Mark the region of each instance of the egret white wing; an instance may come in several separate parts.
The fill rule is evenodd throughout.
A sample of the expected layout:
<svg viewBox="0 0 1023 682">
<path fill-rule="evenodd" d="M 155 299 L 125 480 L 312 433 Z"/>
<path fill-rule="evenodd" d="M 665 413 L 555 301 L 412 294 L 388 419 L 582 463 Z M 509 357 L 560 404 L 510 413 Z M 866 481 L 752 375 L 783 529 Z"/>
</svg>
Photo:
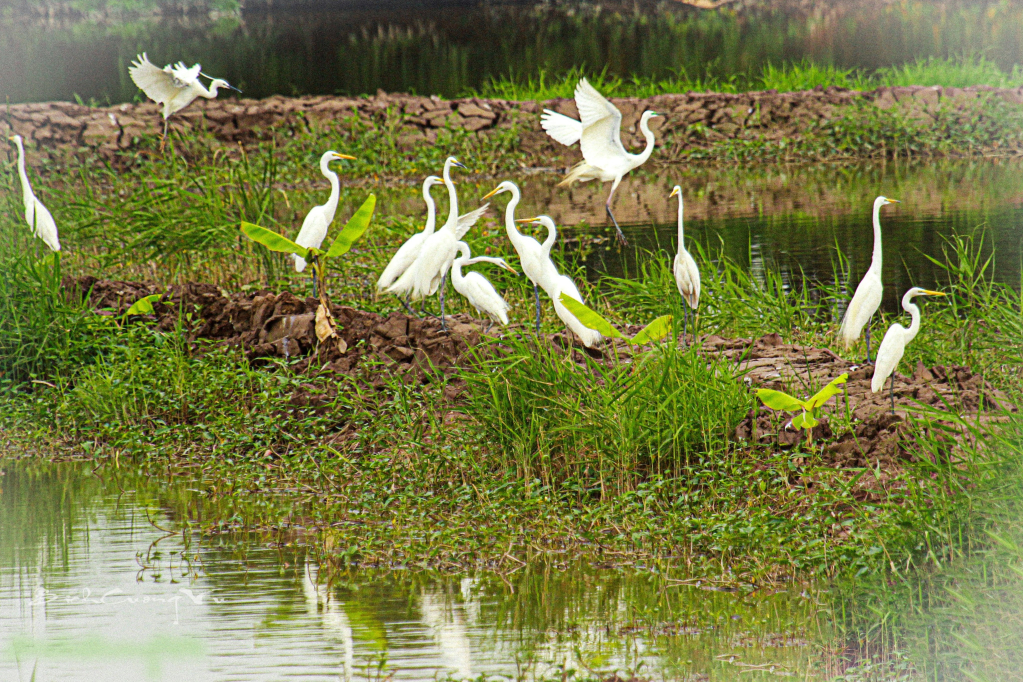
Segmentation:
<svg viewBox="0 0 1023 682">
<path fill-rule="evenodd" d="M 149 61 L 144 52 L 129 68 L 129 74 L 137 86 L 151 99 L 161 104 L 165 103 L 177 95 L 182 88 L 174 84 L 174 75 L 156 66 Z"/>
<path fill-rule="evenodd" d="M 838 335 L 846 349 L 851 348 L 859 337 L 864 327 L 880 306 L 883 293 L 883 287 L 880 279 L 873 271 L 869 270 L 859 284 L 843 318 Z"/>
<path fill-rule="evenodd" d="M 394 283 L 412 264 L 420 253 L 423 243 L 428 236 L 420 232 L 409 238 L 398 250 L 389 262 L 380 276 L 377 283 L 378 292 L 386 289 Z"/>
<path fill-rule="evenodd" d="M 903 357 L 905 349 L 904 337 L 907 330 L 901 325 L 896 323 L 891 326 L 886 333 L 878 350 L 875 360 L 874 371 L 871 382 L 871 390 L 876 393 L 883 387 L 884 383 L 892 374 Z"/>
<path fill-rule="evenodd" d="M 575 92 L 575 99 L 580 115 L 582 130 L 580 140 L 581 150 L 585 159 L 600 166 L 600 159 L 609 153 L 626 153 L 620 139 L 622 113 L 604 97 L 584 78 L 577 85 Z"/>
<path fill-rule="evenodd" d="M 54 219 L 48 209 L 37 199 L 33 196 L 35 204 L 35 208 L 33 217 L 35 222 L 34 230 L 36 235 L 44 241 L 51 250 L 56 251 L 60 251 L 60 247 L 56 225 Z"/>
<path fill-rule="evenodd" d="M 701 284 L 699 271 L 694 259 L 688 251 L 682 250 L 676 254 L 673 270 L 679 293 L 693 310 L 698 309 Z"/>
<path fill-rule="evenodd" d="M 463 215 L 459 216 L 456 225 L 455 232 L 456 240 L 460 240 L 488 209 L 489 203 L 475 210 Z"/>
<path fill-rule="evenodd" d="M 504 325 L 508 325 L 508 314 L 509 306 L 492 285 L 482 274 L 475 272 L 468 272 L 455 287 L 478 311 L 487 314 L 491 319 Z"/>
<path fill-rule="evenodd" d="M 182 62 L 178 62 L 172 70 L 173 76 L 181 83 L 183 87 L 190 85 L 197 82 L 201 69 L 201 64 L 196 64 L 189 68 Z"/>
<path fill-rule="evenodd" d="M 541 117 L 542 128 L 556 141 L 567 146 L 573 145 L 579 141 L 582 135 L 583 127 L 581 122 L 559 113 L 545 109 Z"/>
</svg>

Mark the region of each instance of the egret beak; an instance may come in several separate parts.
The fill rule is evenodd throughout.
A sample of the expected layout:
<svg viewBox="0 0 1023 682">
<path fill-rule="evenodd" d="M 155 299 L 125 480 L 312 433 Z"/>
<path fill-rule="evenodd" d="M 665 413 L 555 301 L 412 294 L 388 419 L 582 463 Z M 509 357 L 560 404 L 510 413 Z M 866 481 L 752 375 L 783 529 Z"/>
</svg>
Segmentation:
<svg viewBox="0 0 1023 682">
<path fill-rule="evenodd" d="M 515 222 L 518 223 L 527 224 L 532 223 L 539 222 L 539 217 L 532 217 L 528 218 L 515 219 Z"/>
<path fill-rule="evenodd" d="M 498 187 L 482 197 L 482 199 L 487 199 L 492 197 L 498 193 L 505 190 L 501 189 L 503 188 Z"/>
<path fill-rule="evenodd" d="M 653 112 L 650 117 L 652 118 L 655 117 L 661 117 L 664 115 L 659 113 Z"/>
<path fill-rule="evenodd" d="M 13 142 L 15 138 L 16 137 L 12 135 L 7 138 L 8 140 L 9 141 Z"/>
<path fill-rule="evenodd" d="M 227 87 L 227 88 L 240 94 L 242 94 L 242 91 L 238 88 L 229 84 L 225 86 Z"/>
<path fill-rule="evenodd" d="M 515 275 L 519 274 L 514 268 L 504 261 L 502 260 L 496 263 L 498 266 L 510 272 Z"/>
<path fill-rule="evenodd" d="M 335 153 L 334 155 L 333 155 L 335 159 L 352 160 L 356 160 L 356 157 L 344 154 Z"/>
<path fill-rule="evenodd" d="M 673 188 L 671 194 L 670 192 L 669 198 L 675 197 L 675 196 L 680 194 L 680 190 L 678 187 L 674 187 L 676 188 Z"/>
<path fill-rule="evenodd" d="M 466 166 L 460 162 L 454 161 L 452 164 L 453 166 L 468 170 Z"/>
<path fill-rule="evenodd" d="M 936 291 L 928 290 L 924 290 L 922 293 L 926 295 L 933 296 L 939 296 L 944 297 L 948 295 L 944 293 Z"/>
<path fill-rule="evenodd" d="M 890 198 L 886 200 L 890 203 L 903 203 L 899 200 Z"/>
</svg>

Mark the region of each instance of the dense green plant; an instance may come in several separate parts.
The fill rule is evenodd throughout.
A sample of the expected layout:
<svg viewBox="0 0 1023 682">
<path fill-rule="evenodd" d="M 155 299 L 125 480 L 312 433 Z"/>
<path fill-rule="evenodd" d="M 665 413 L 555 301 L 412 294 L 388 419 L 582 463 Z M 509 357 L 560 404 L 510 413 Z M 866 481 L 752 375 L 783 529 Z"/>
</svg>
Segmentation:
<svg viewBox="0 0 1023 682">
<path fill-rule="evenodd" d="M 791 412 L 800 412 L 790 422 L 792 428 L 805 430 L 807 434 L 807 440 L 808 446 L 812 441 L 812 429 L 820 423 L 816 415 L 818 410 L 826 404 L 830 398 L 841 392 L 840 385 L 846 383 L 849 374 L 843 373 L 828 384 L 807 400 L 802 400 L 781 391 L 763 388 L 757 389 L 756 394 L 759 400 L 770 409 Z"/>
</svg>

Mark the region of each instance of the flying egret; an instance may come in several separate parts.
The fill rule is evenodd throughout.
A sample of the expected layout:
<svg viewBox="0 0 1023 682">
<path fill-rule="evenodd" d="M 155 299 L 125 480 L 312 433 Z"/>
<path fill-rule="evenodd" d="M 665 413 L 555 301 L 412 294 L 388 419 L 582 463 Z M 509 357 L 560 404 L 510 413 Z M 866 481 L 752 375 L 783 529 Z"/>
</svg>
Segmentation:
<svg viewBox="0 0 1023 682">
<path fill-rule="evenodd" d="M 339 201 L 340 185 L 337 173 L 331 170 L 329 165 L 332 161 L 341 159 L 354 160 L 355 157 L 333 151 L 327 151 L 322 155 L 319 163 L 321 172 L 330 181 L 331 191 L 326 204 L 316 206 L 310 209 L 294 242 L 305 248 L 319 248 L 323 241 L 334 218 Z M 291 254 L 297 272 L 303 272 L 307 263 L 305 259 L 295 254 Z M 315 274 L 314 276 L 314 296 L 315 294 Z"/>
<path fill-rule="evenodd" d="M 684 313 L 683 342 L 685 342 L 688 313 L 688 309 L 685 304 L 694 310 L 698 309 L 701 285 L 699 270 L 695 261 L 684 245 L 684 233 L 683 222 L 684 202 L 680 186 L 676 185 L 669 196 L 669 198 L 677 195 L 679 199 L 678 216 L 678 250 L 673 262 L 673 273 L 679 292 L 684 300 L 683 309 Z"/>
<path fill-rule="evenodd" d="M 573 167 L 559 186 L 566 186 L 576 182 L 586 182 L 594 179 L 613 183 L 605 206 L 607 214 L 614 224 L 619 242 L 625 246 L 626 240 L 611 210 L 614 194 L 624 176 L 647 161 L 654 149 L 655 137 L 649 126 L 650 119 L 661 115 L 649 110 L 641 114 L 640 129 L 646 140 L 646 146 L 640 154 L 630 154 L 622 145 L 620 132 L 622 119 L 622 113 L 583 78 L 578 83 L 575 90 L 575 100 L 581 120 L 577 120 L 550 110 L 545 110 L 541 117 L 542 128 L 557 142 L 569 147 L 579 141 L 584 160 Z"/>
<path fill-rule="evenodd" d="M 516 274 L 518 273 L 501 258 L 481 256 L 472 258 L 470 248 L 465 242 L 459 241 L 457 247 L 459 255 L 454 259 L 451 270 L 451 278 L 454 289 L 469 301 L 476 310 L 489 316 L 492 321 L 507 325 L 509 321 L 507 313 L 510 307 L 486 278 L 478 272 L 469 272 L 463 276 L 461 267 L 485 261 L 494 264 Z"/>
<path fill-rule="evenodd" d="M 34 194 L 27 175 L 23 141 L 21 135 L 14 135 L 8 138 L 18 147 L 18 172 L 21 180 L 25 210 L 25 219 L 33 235 L 43 240 L 52 251 L 61 251 L 56 224 L 50 212 Z"/>
<path fill-rule="evenodd" d="M 419 254 L 427 238 L 434 233 L 436 222 L 436 206 L 430 191 L 432 187 L 443 182 L 441 178 L 436 176 L 428 176 L 424 181 L 422 189 L 423 197 L 427 207 L 427 218 L 423 230 L 413 235 L 405 241 L 394 255 L 380 276 L 377 283 L 377 291 L 382 292 L 392 285 L 412 264 Z M 402 300 L 407 310 L 412 311 L 406 300 Z"/>
<path fill-rule="evenodd" d="M 911 315 L 912 321 L 908 329 L 897 323 L 893 324 L 887 331 L 878 350 L 871 385 L 872 392 L 876 393 L 881 390 L 886 379 L 891 375 L 891 407 L 893 415 L 895 411 L 894 396 L 894 371 L 904 354 L 906 346 L 912 341 L 919 332 L 921 321 L 919 307 L 911 301 L 918 296 L 945 296 L 945 293 L 914 287 L 907 291 L 902 300 L 902 308 Z"/>
<path fill-rule="evenodd" d="M 902 203 L 897 200 L 878 195 L 873 204 L 873 222 L 874 244 L 871 264 L 856 290 L 841 324 L 838 335 L 846 350 L 850 349 L 855 343 L 864 327 L 866 326 L 867 363 L 871 363 L 870 354 L 871 335 L 870 322 L 881 302 L 883 290 L 882 279 L 882 242 L 879 216 L 881 207 L 891 203 Z"/>
<path fill-rule="evenodd" d="M 537 240 L 521 233 L 516 226 L 516 222 L 535 222 L 533 218 L 516 221 L 515 210 L 521 198 L 520 190 L 513 182 L 505 181 L 482 198 L 487 199 L 504 192 L 509 192 L 511 196 L 505 210 L 506 232 L 519 257 L 523 272 L 533 285 L 536 310 L 535 326 L 538 336 L 540 329 L 540 317 L 541 313 L 539 291 L 541 287 L 554 299 L 552 292 L 558 273 L 549 257 L 549 248 L 545 254 L 544 248 Z"/>
<path fill-rule="evenodd" d="M 447 273 L 457 253 L 457 244 L 488 208 L 487 204 L 467 214 L 459 216 L 457 191 L 450 177 L 451 169 L 457 167 L 466 168 L 453 157 L 449 157 L 445 162 L 443 180 L 448 189 L 450 209 L 448 219 L 442 227 L 424 240 L 419 254 L 414 261 L 387 291 L 394 293 L 409 295 L 412 300 L 421 300 L 440 290 L 441 316 L 442 328 L 446 329 L 444 314 L 444 298 Z"/>
<path fill-rule="evenodd" d="M 186 107 L 199 96 L 208 99 L 215 99 L 221 87 L 241 93 L 239 89 L 232 86 L 224 79 L 212 78 L 208 90 L 199 80 L 200 75 L 206 75 L 201 72 L 201 67 L 198 63 L 188 69 L 182 61 L 173 66 L 168 65 L 161 69 L 149 61 L 146 53 L 142 53 L 133 61 L 129 71 L 131 78 L 147 97 L 162 105 L 164 122 L 163 141 L 166 140 L 169 116 Z"/>
</svg>

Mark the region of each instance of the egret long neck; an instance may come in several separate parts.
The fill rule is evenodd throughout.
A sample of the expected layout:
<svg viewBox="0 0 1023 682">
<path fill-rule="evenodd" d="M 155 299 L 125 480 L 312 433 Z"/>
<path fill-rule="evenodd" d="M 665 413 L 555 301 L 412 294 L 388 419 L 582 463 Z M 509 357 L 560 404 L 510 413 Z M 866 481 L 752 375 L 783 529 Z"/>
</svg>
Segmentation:
<svg viewBox="0 0 1023 682">
<path fill-rule="evenodd" d="M 336 211 L 339 200 L 340 188 L 339 179 L 337 174 L 329 168 L 329 159 L 321 161 L 321 173 L 329 180 L 331 187 L 331 193 L 325 205 L 326 210 L 332 216 Z"/>
<path fill-rule="evenodd" d="M 684 202 L 680 192 L 679 196 L 678 217 L 678 251 L 684 250 Z"/>
<path fill-rule="evenodd" d="M 22 185 L 23 193 L 23 197 L 26 207 L 29 207 L 32 201 L 33 195 L 32 189 L 27 175 L 26 168 L 25 154 L 23 145 L 20 140 L 16 142 L 18 150 L 18 170 Z"/>
<path fill-rule="evenodd" d="M 510 190 L 511 197 L 506 207 L 505 216 L 507 234 L 514 247 L 517 246 L 522 235 L 517 229 L 515 223 L 515 211 L 520 199 L 520 192 L 516 187 Z"/>
<path fill-rule="evenodd" d="M 449 215 L 445 227 L 450 226 L 450 229 L 453 229 L 457 223 L 458 213 L 458 200 L 456 188 L 450 177 L 451 164 L 446 162 L 443 172 L 443 180 L 449 195 Z"/>
<path fill-rule="evenodd" d="M 436 206 L 431 194 L 429 187 L 424 186 L 423 193 L 424 200 L 427 206 L 427 218 L 423 233 L 424 234 L 429 235 L 433 233 L 435 229 L 436 219 Z"/>
<path fill-rule="evenodd" d="M 911 317 L 911 324 L 907 331 L 907 335 L 906 342 L 907 344 L 915 338 L 919 331 L 921 323 L 921 316 L 919 307 L 908 298 L 903 300 L 903 309 L 910 313 Z"/>
<path fill-rule="evenodd" d="M 458 256 L 453 260 L 451 268 L 451 278 L 453 284 L 460 283 L 463 278 L 461 268 L 464 262 L 469 258 L 470 254 L 464 250 L 460 248 L 458 252 Z"/>
<path fill-rule="evenodd" d="M 550 254 L 557 238 L 557 230 L 554 222 L 546 223 L 548 231 L 548 235 L 542 245 L 543 252 L 547 258 L 550 258 Z"/>
<path fill-rule="evenodd" d="M 646 145 L 644 149 L 640 154 L 636 156 L 636 166 L 641 165 L 647 161 L 653 152 L 655 144 L 655 138 L 654 134 L 649 127 L 649 120 L 643 120 L 640 125 L 640 129 L 646 140 Z"/>
<path fill-rule="evenodd" d="M 871 265 L 870 268 L 880 274 L 882 266 L 882 239 L 880 221 L 879 214 L 880 216 L 881 203 L 876 203 L 873 210 L 873 228 L 874 240 Z"/>
</svg>

